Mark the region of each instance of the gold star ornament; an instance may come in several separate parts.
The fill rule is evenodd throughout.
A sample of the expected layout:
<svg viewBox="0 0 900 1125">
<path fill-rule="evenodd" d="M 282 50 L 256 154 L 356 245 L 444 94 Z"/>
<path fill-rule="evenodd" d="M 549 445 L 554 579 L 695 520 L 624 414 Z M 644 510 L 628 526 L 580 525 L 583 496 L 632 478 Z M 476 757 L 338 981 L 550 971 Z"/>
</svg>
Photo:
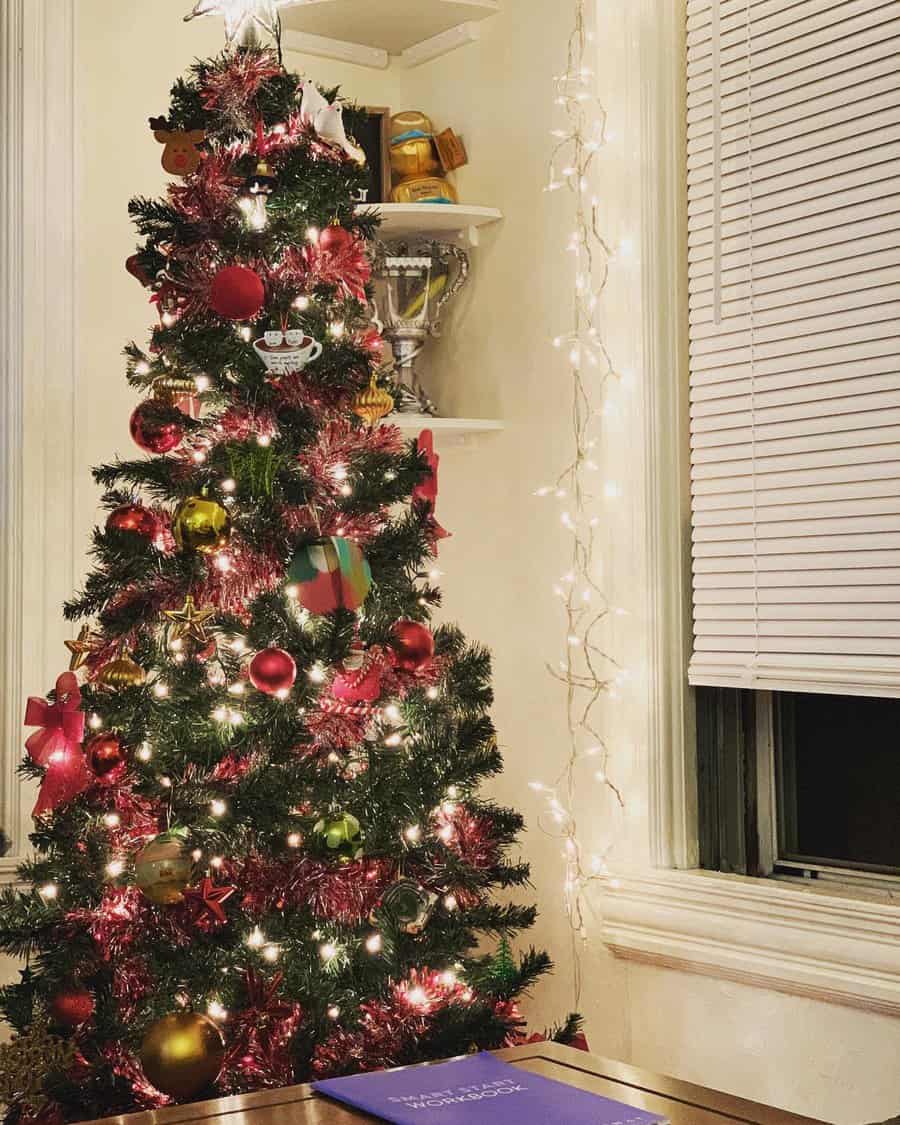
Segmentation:
<svg viewBox="0 0 900 1125">
<path fill-rule="evenodd" d="M 207 644 L 209 639 L 205 626 L 209 619 L 213 617 L 216 611 L 214 607 L 210 606 L 197 608 L 192 595 L 187 595 L 181 610 L 165 610 L 164 615 L 172 623 L 171 636 L 176 639 L 190 639 L 201 645 Z"/>
<path fill-rule="evenodd" d="M 221 15 L 224 19 L 227 45 L 245 42 L 259 28 L 277 39 L 280 28 L 280 20 L 276 9 L 293 0 L 197 0 L 192 11 L 184 17 L 185 22 L 203 16 Z"/>
<path fill-rule="evenodd" d="M 89 626 L 85 625 L 80 629 L 77 639 L 64 641 L 65 647 L 71 652 L 69 671 L 76 671 L 82 667 L 91 653 L 97 648 L 102 641 L 102 637 L 93 631 Z"/>
</svg>

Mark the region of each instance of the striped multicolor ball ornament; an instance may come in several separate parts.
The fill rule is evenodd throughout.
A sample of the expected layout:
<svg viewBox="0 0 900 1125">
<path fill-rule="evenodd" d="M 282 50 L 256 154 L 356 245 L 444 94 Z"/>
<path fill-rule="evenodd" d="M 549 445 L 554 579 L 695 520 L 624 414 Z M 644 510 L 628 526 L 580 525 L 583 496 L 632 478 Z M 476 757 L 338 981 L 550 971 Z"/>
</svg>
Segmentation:
<svg viewBox="0 0 900 1125">
<path fill-rule="evenodd" d="M 295 586 L 298 600 L 303 607 L 313 614 L 326 614 L 341 608 L 354 611 L 361 607 L 370 589 L 372 580 L 370 567 L 358 545 L 347 538 L 333 536 L 313 541 L 300 547 L 292 558 L 288 568 L 288 582 Z"/>
</svg>

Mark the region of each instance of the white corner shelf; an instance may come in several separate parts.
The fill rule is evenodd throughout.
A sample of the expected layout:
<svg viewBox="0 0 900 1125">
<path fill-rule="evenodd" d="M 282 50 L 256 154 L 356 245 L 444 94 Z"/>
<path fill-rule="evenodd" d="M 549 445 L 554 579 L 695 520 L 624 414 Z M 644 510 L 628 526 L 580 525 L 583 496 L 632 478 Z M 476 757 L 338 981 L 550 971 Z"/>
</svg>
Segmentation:
<svg viewBox="0 0 900 1125">
<path fill-rule="evenodd" d="M 499 11 L 501 0 L 312 0 L 282 0 L 283 48 L 385 70 L 392 63 L 405 67 L 415 67 L 480 38 L 479 22 Z"/>
<path fill-rule="evenodd" d="M 456 239 L 474 246 L 478 244 L 478 232 L 481 227 L 494 223 L 502 219 L 502 213 L 497 208 L 464 204 L 396 203 L 361 204 L 359 210 L 363 212 L 373 210 L 377 212 L 381 220 L 378 236 L 383 240 L 390 240 L 417 237 L 443 240 Z"/>
<path fill-rule="evenodd" d="M 408 413 L 394 413 L 383 419 L 383 423 L 395 425 L 404 432 L 417 434 L 425 429 L 432 429 L 436 438 L 443 437 L 452 443 L 462 444 L 478 435 L 504 430 L 504 422 L 496 419 L 440 417 Z"/>
</svg>

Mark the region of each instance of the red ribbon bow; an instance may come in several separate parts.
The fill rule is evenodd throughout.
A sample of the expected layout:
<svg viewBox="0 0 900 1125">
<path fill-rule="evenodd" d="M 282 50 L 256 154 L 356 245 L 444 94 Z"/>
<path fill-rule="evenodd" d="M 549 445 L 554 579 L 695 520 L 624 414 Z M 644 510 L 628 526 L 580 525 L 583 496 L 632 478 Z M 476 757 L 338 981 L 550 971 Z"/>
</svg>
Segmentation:
<svg viewBox="0 0 900 1125">
<path fill-rule="evenodd" d="M 84 714 L 80 710 L 81 696 L 76 677 L 72 672 L 64 672 L 56 680 L 56 701 L 51 704 L 39 697 L 28 697 L 24 725 L 41 727 L 26 740 L 26 747 L 34 762 L 46 770 L 32 815 L 37 817 L 72 799 L 87 788 L 93 779 L 80 746 L 84 735 Z"/>
<path fill-rule="evenodd" d="M 25 744 L 30 755 L 37 765 L 47 766 L 54 752 L 67 750 L 82 743 L 84 735 L 84 714 L 80 710 L 81 696 L 76 676 L 71 672 L 65 672 L 59 676 L 56 682 L 56 701 L 52 704 L 39 697 L 28 697 L 24 725 L 42 728 L 30 735 Z"/>
</svg>

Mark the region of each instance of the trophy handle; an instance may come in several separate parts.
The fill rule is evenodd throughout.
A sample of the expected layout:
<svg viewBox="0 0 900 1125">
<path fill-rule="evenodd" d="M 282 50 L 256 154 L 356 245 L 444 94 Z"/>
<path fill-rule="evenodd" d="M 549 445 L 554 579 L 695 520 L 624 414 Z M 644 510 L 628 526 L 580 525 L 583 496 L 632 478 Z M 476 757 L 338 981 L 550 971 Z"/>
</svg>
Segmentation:
<svg viewBox="0 0 900 1125">
<path fill-rule="evenodd" d="M 455 278 L 444 290 L 440 295 L 435 305 L 434 316 L 430 329 L 430 334 L 435 337 L 440 336 L 439 320 L 441 312 L 446 303 L 462 289 L 468 279 L 469 267 L 469 258 L 466 252 L 460 247 L 453 244 L 440 243 L 439 247 L 443 257 L 456 259 L 457 269 Z"/>
</svg>

